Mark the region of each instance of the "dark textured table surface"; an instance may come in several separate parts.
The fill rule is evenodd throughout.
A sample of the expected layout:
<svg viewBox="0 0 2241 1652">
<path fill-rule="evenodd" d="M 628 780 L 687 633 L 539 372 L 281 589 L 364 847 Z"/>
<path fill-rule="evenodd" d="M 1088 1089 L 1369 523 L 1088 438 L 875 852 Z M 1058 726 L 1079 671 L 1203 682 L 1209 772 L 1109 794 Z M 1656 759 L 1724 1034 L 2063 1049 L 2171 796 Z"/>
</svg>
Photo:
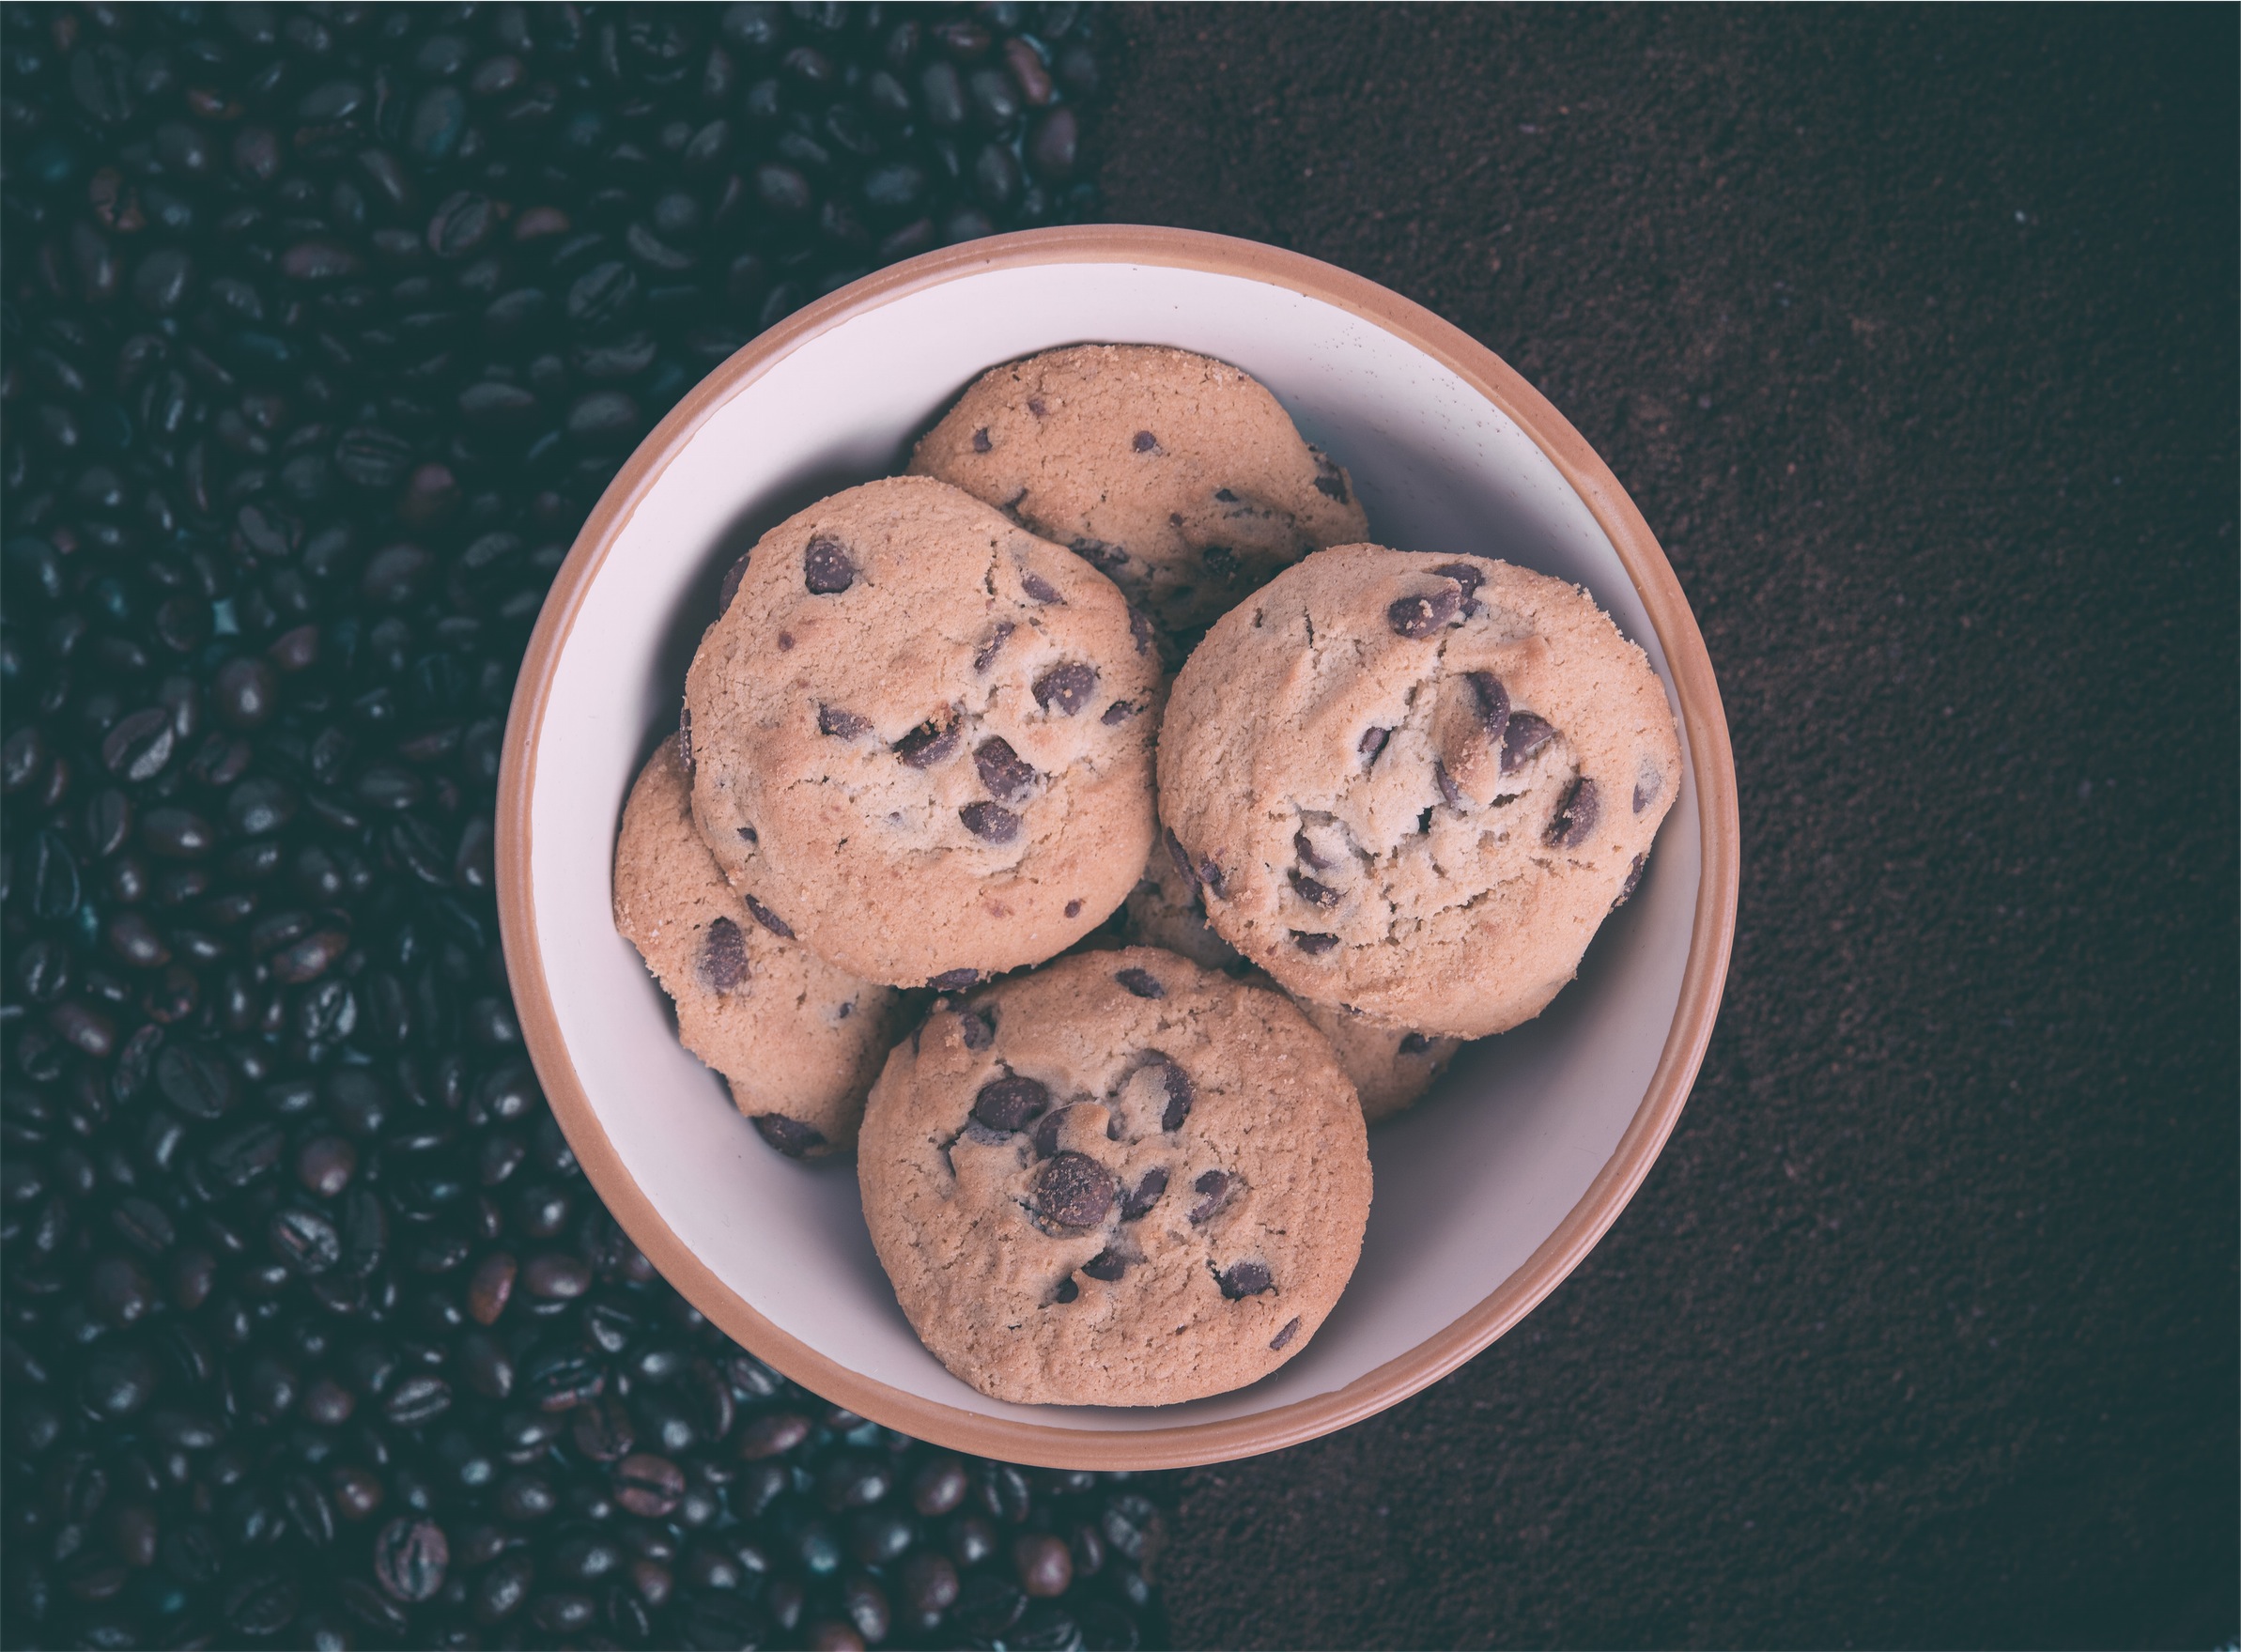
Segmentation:
<svg viewBox="0 0 2241 1652">
<path fill-rule="evenodd" d="M 1198 1644 L 2214 1645 L 2235 1634 L 2235 29 L 2233 10 L 1242 8 L 1132 11 L 1104 179 L 1112 216 L 1258 237 L 1360 270 L 1460 322 L 1534 380 L 1607 457 L 1662 539 L 1705 630 L 1735 738 L 1745 855 L 1740 928 L 1723 1016 L 1692 1101 L 1656 1171 L 1597 1252 L 1522 1327 L 1431 1391 L 1332 1440 L 1187 1477 L 1167 1577 L 1178 1637 Z"/>
</svg>

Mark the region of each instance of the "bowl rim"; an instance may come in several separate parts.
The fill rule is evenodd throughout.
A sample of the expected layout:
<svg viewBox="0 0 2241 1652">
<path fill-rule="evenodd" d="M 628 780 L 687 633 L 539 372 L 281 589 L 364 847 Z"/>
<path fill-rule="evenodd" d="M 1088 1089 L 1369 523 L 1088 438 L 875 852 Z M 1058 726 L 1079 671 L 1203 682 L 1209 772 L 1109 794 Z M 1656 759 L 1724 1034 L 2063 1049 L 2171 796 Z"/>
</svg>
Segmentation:
<svg viewBox="0 0 2241 1652">
<path fill-rule="evenodd" d="M 1568 421 L 1498 355 L 1453 324 L 1372 281 L 1303 255 L 1240 239 L 1173 227 L 1112 224 L 1030 229 L 962 243 L 881 269 L 815 301 L 750 341 L 699 382 L 641 441 L 598 499 L 556 575 L 527 647 L 505 729 L 495 823 L 496 880 L 502 945 L 522 1035 L 545 1093 L 579 1163 L 621 1227 L 668 1282 L 737 1343 L 805 1387 L 880 1424 L 956 1451 L 1050 1468 L 1149 1470 L 1202 1465 L 1276 1450 L 1339 1429 L 1397 1403 L 1446 1375 L 1519 1322 L 1579 1265 L 1633 1197 L 1676 1125 L 1706 1052 L 1724 985 L 1737 924 L 1740 848 L 1737 784 L 1728 727 L 1704 638 L 1661 547 L 1614 473 Z M 1067 1428 L 974 1413 L 902 1391 L 852 1371 L 768 1321 L 688 1250 L 623 1165 L 572 1066 L 554 1009 L 536 934 L 530 855 L 535 751 L 558 661 L 596 570 L 651 486 L 716 409 L 804 344 L 850 319 L 927 287 L 986 271 L 1045 265 L 1134 263 L 1245 277 L 1338 306 L 1391 333 L 1454 373 L 1517 424 L 1560 471 L 1607 535 L 1644 604 L 1665 655 L 1693 762 L 1704 859 L 1688 957 L 1674 1017 L 1643 1100 L 1609 1159 L 1576 1204 L 1529 1258 L 1481 1302 L 1427 1339 L 1340 1388 L 1246 1416 L 1140 1429 Z"/>
</svg>

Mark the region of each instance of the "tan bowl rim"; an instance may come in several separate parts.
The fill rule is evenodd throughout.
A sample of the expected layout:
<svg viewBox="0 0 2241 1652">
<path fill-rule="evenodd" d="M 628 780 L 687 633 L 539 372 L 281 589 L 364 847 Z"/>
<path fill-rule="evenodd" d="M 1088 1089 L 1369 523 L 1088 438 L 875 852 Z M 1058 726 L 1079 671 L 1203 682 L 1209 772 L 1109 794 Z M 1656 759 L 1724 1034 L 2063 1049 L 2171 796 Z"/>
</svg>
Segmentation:
<svg viewBox="0 0 2241 1652">
<path fill-rule="evenodd" d="M 511 705 L 499 783 L 495 847 L 502 937 L 521 1030 L 545 1092 L 579 1162 L 622 1227 L 674 1289 L 744 1348 L 809 1389 L 885 1426 L 961 1452 L 1044 1467 L 1143 1470 L 1200 1465 L 1273 1451 L 1337 1430 L 1395 1404 L 1447 1374 L 1517 1323 L 1578 1265 L 1639 1188 L 1678 1119 L 1716 1020 L 1737 923 L 1740 832 L 1732 748 L 1714 673 L 1697 624 L 1661 546 L 1618 480 L 1569 422 L 1502 359 L 1457 327 L 1369 280 L 1304 255 L 1247 240 L 1166 226 L 1098 225 L 1043 228 L 992 237 L 920 255 L 871 274 L 811 304 L 741 348 L 696 386 L 648 435 L 602 494 L 557 574 L 531 638 Z M 906 294 L 981 271 L 1043 265 L 1119 262 L 1193 270 L 1253 279 L 1340 307 L 1399 337 L 1456 374 L 1518 424 L 1573 486 L 1612 543 L 1644 603 L 1666 656 L 1692 758 L 1704 857 L 1691 944 L 1675 1016 L 1643 1102 L 1602 1170 L 1555 1230 L 1488 1297 L 1428 1339 L 1339 1389 L 1244 1417 L 1135 1430 L 1074 1429 L 971 1413 L 901 1391 L 850 1370 L 776 1327 L 727 1286 L 685 1245 L 622 1165 L 572 1066 L 542 965 L 532 895 L 529 854 L 534 752 L 556 664 L 595 571 L 659 474 L 718 407 L 811 338 Z"/>
</svg>

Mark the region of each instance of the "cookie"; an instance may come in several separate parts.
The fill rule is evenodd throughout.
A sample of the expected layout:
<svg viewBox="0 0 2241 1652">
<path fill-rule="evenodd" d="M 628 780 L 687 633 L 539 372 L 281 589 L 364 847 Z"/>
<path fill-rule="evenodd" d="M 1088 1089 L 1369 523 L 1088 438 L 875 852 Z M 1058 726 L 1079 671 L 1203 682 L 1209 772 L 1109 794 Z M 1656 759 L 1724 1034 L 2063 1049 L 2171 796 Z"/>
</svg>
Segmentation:
<svg viewBox="0 0 2241 1652">
<path fill-rule="evenodd" d="M 1372 1186 L 1360 1105 L 1326 1042 L 1281 995 L 1202 969 L 1167 951 L 1137 948 L 1077 954 L 935 1009 L 917 1038 L 896 1046 L 868 1103 L 858 1165 L 865 1215 L 878 1255 L 919 1336 L 950 1371 L 991 1397 L 1024 1403 L 1151 1405 L 1205 1397 L 1250 1383 L 1298 1353 L 1323 1322 L 1357 1262 Z"/>
<path fill-rule="evenodd" d="M 1168 631 L 1190 634 L 1210 624 L 1282 568 L 1318 547 L 1362 539 L 1368 533 L 1365 514 L 1344 469 L 1304 440 L 1281 406 L 1259 381 L 1222 362 L 1177 349 L 1142 345 L 1088 345 L 1052 350 L 993 369 L 975 382 L 916 447 L 910 469 L 946 480 L 1012 515 L 1026 527 L 1090 559 Z"/>
<path fill-rule="evenodd" d="M 1427 1092 L 1462 1046 L 1460 1040 L 1435 1037 L 1355 1011 L 1294 1000 L 1316 1028 L 1324 1035 L 1357 1090 L 1366 1122 L 1374 1124 L 1411 1106 Z"/>
<path fill-rule="evenodd" d="M 1504 1030 L 1536 1015 L 1572 977 L 1601 919 L 1631 892 L 1681 778 L 1677 735 L 1664 689 L 1644 656 L 1578 587 L 1496 561 L 1353 546 L 1320 552 L 1284 573 L 1213 627 L 1176 679 L 1160 736 L 1159 810 L 1198 878 L 1213 929 L 1291 992 L 1321 1004 L 1350 1006 L 1430 1034 L 1469 1039 Z"/>
<path fill-rule="evenodd" d="M 1151 634 L 1103 574 L 959 490 L 927 477 L 878 480 L 827 499 L 765 534 L 727 582 L 728 606 L 700 644 L 686 684 L 696 818 L 728 880 L 820 956 L 867 980 L 950 989 L 1055 955 L 1105 919 L 1126 897 L 1152 840 L 1149 750 L 1162 685 Z"/>
<path fill-rule="evenodd" d="M 849 976 L 816 957 L 766 916 L 761 920 L 730 888 L 695 828 L 680 740 L 673 735 L 657 749 L 631 790 L 617 843 L 613 888 L 616 929 L 635 946 L 675 1004 L 680 1038 L 686 1048 L 727 1078 L 736 1104 L 771 1145 L 796 1157 L 853 1149 L 866 1094 L 899 1028 L 901 995 Z"/>
<path fill-rule="evenodd" d="M 1197 880 L 1180 861 L 1164 835 L 1153 848 L 1141 876 L 1125 902 L 1122 934 L 1127 944 L 1157 947 L 1177 952 L 1208 968 L 1240 972 L 1245 965 L 1239 953 L 1216 934 L 1208 922 Z"/>
</svg>

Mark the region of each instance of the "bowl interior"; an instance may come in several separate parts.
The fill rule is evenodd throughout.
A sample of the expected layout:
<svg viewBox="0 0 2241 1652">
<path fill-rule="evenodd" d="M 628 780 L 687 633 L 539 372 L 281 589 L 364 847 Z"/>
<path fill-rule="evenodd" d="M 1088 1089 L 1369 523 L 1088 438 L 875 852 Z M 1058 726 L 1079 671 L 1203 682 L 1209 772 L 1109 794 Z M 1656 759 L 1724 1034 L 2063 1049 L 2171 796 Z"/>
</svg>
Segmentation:
<svg viewBox="0 0 2241 1652">
<path fill-rule="evenodd" d="M 801 1167 L 771 1153 L 733 1108 L 719 1081 L 677 1044 L 667 1001 L 610 921 L 610 853 L 622 804 L 640 763 L 675 723 L 685 671 L 725 567 L 765 528 L 828 491 L 901 469 L 912 441 L 981 369 L 1028 352 L 1083 340 L 1182 346 L 1235 363 L 1271 387 L 1307 436 L 1350 467 L 1379 542 L 1420 550 L 1489 552 L 1585 586 L 1673 685 L 1658 639 L 1612 545 L 1571 486 L 1525 433 L 1452 371 L 1359 313 L 1251 275 L 1126 263 L 1054 262 L 966 270 L 829 325 L 728 393 L 653 479 L 597 562 L 559 650 L 529 766 L 529 887 L 539 954 L 568 1062 L 622 1165 L 685 1246 L 768 1321 L 843 1368 L 931 1403 L 1053 1428 L 1112 1432 L 1245 1417 L 1342 1388 L 1430 1338 L 1490 1295 L 1551 1235 L 1604 1166 L 1641 1104 L 1677 1013 L 1704 863 L 1692 756 L 1684 738 L 1684 784 L 1635 899 L 1602 928 L 1577 980 L 1535 1024 L 1472 1048 L 1417 1109 L 1371 1132 L 1376 1194 L 1359 1269 L 1337 1311 L 1308 1349 L 1262 1382 L 1228 1396 L 1166 1408 L 1026 1408 L 987 1399 L 948 1373 L 922 1349 L 901 1313 L 862 1224 L 852 1163 Z"/>
</svg>

